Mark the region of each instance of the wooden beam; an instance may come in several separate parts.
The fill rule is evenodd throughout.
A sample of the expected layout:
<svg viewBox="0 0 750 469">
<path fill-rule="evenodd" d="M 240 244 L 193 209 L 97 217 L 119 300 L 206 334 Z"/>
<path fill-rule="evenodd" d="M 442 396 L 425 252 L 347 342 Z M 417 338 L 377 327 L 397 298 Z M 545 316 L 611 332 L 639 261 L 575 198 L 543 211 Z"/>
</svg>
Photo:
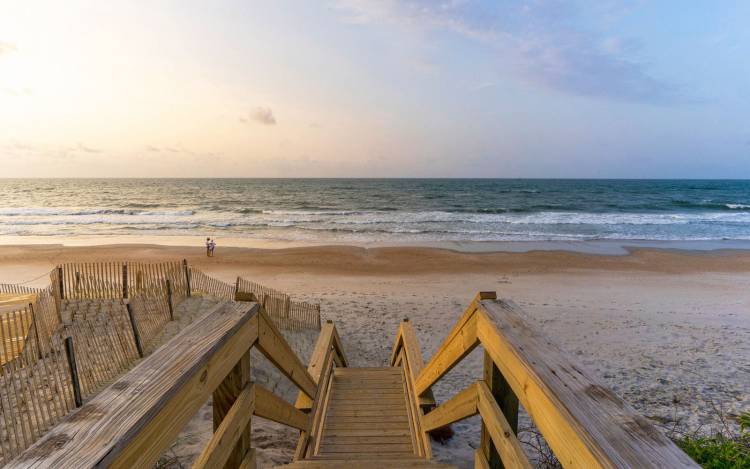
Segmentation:
<svg viewBox="0 0 750 469">
<path fill-rule="evenodd" d="M 488 462 L 481 449 L 481 448 L 475 449 L 475 462 L 474 469 L 491 469 Z"/>
<path fill-rule="evenodd" d="M 448 372 L 460 361 L 474 349 L 479 342 L 477 335 L 476 320 L 475 314 L 479 301 L 485 297 L 491 297 L 495 294 L 491 292 L 485 292 L 477 295 L 466 310 L 428 363 L 416 379 L 416 392 L 420 397 L 427 392 L 433 384 Z"/>
<path fill-rule="evenodd" d="M 258 349 L 286 376 L 302 391 L 310 398 L 315 396 L 317 386 L 315 381 L 307 371 L 293 350 L 273 323 L 263 312 L 259 312 Z"/>
<path fill-rule="evenodd" d="M 484 426 L 489 434 L 505 468 L 520 468 L 531 469 L 531 465 L 528 460 L 513 430 L 505 418 L 494 397 L 485 383 L 482 381 L 477 384 L 476 389 L 478 400 L 478 410 L 481 415 Z"/>
<path fill-rule="evenodd" d="M 646 468 L 699 467 L 668 438 L 648 421 L 548 339 L 527 325 L 523 319 L 523 312 L 511 302 L 505 300 L 495 301 L 480 301 L 477 311 L 477 333 L 485 349 L 564 467 L 633 467 Z"/>
<path fill-rule="evenodd" d="M 454 423 L 477 414 L 478 412 L 478 395 L 477 384 L 473 384 L 449 400 L 422 417 L 422 430 L 428 432 L 440 427 Z"/>
<path fill-rule="evenodd" d="M 396 363 L 399 352 L 403 349 L 409 363 L 409 367 L 415 379 L 422 371 L 424 367 L 424 362 L 419 343 L 411 323 L 406 317 L 400 324 L 395 343 L 393 348 L 390 362 L 391 366 L 397 366 Z M 419 404 L 423 409 L 434 407 L 436 403 L 434 396 L 430 390 L 429 390 L 419 397 Z"/>
<path fill-rule="evenodd" d="M 243 460 L 238 469 L 256 469 L 256 449 L 251 448 L 245 456 Z"/>
<path fill-rule="evenodd" d="M 235 461 L 232 457 L 242 445 L 238 445 L 245 436 L 255 405 L 255 390 L 252 384 L 248 383 L 241 391 L 216 430 L 208 444 L 194 463 L 192 467 L 196 469 L 225 467 L 232 468 L 240 467 L 246 455 L 252 449 L 247 446 Z"/>
<path fill-rule="evenodd" d="M 310 425 L 306 432 L 307 438 L 305 441 L 300 441 L 296 454 L 307 455 L 317 454 L 320 443 L 328 406 L 328 401 L 330 398 L 330 388 L 333 374 L 336 352 L 334 346 L 329 346 L 321 367 L 323 371 L 322 375 L 319 379 L 317 390 L 311 409 L 311 420 Z"/>
<path fill-rule="evenodd" d="M 338 360 L 336 360 L 338 366 L 346 367 L 347 363 L 336 328 L 330 321 L 323 325 L 320 332 L 308 364 L 307 370 L 313 380 L 317 385 L 323 370 L 323 366 L 326 354 L 331 347 L 334 347 Z M 295 407 L 301 410 L 309 410 L 312 406 L 312 398 L 300 391 L 295 402 Z"/>
<path fill-rule="evenodd" d="M 101 467 L 151 467 L 249 348 L 256 342 L 258 333 L 257 304 L 234 304 L 222 303 L 182 331 L 166 344 L 142 361 L 134 368 L 66 418 L 17 458 L 10 462 L 7 467 L 68 467 L 72 468 Z"/>
<path fill-rule="evenodd" d="M 519 406 L 518 399 L 513 392 L 510 386 L 502 375 L 489 354 L 485 350 L 484 355 L 484 381 L 498 404 L 499 407 L 514 433 L 517 434 L 518 424 L 518 412 Z M 488 432 L 484 424 L 482 424 L 481 435 L 481 443 L 480 447 L 491 469 L 503 469 L 504 466 Z"/>
<path fill-rule="evenodd" d="M 261 386 L 256 384 L 256 392 L 255 415 L 304 431 L 308 431 L 310 419 L 308 415 L 295 408 L 295 407 Z"/>
<path fill-rule="evenodd" d="M 250 350 L 248 350 L 212 394 L 213 427 L 215 432 L 214 437 L 232 409 L 240 395 L 251 383 L 251 367 Z M 251 430 L 250 425 L 245 425 L 234 449 L 226 461 L 226 467 L 233 468 L 239 466 L 244 456 L 250 448 Z M 221 467 L 217 465 L 210 465 L 207 467 Z M 249 423 L 249 417 L 250 413 L 246 422 Z"/>
</svg>

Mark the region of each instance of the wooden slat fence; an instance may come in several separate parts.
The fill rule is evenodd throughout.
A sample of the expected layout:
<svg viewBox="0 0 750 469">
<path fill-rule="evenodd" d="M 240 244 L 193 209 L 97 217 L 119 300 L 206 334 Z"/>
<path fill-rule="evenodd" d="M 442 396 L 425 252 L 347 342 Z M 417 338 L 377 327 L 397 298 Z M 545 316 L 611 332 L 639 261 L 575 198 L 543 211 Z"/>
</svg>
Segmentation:
<svg viewBox="0 0 750 469">
<path fill-rule="evenodd" d="M 140 336 L 140 338 L 144 347 L 149 346 L 158 335 L 161 330 L 172 318 L 169 306 L 168 298 L 166 293 L 148 295 L 140 292 L 130 299 L 130 304 Z"/>
<path fill-rule="evenodd" d="M 191 284 L 192 291 L 213 296 L 224 299 L 233 300 L 235 296 L 235 286 L 226 283 L 208 275 L 193 267 L 190 268 Z"/>
<path fill-rule="evenodd" d="M 47 348 L 43 351 L 37 348 L 37 340 L 27 341 L 25 349 L 29 352 L 19 354 L 12 360 L 3 364 L 0 379 L 0 464 L 6 462 L 29 446 L 56 424 L 74 408 L 73 395 L 69 365 L 65 354 L 64 341 L 59 334 L 55 334 L 47 343 Z"/>
<path fill-rule="evenodd" d="M 88 399 L 132 366 L 140 357 L 135 339 L 134 326 L 143 346 L 150 344 L 162 328 L 172 317 L 172 311 L 188 294 L 188 268 L 181 262 L 148 263 L 126 262 L 103 262 L 99 263 L 68 263 L 57 266 L 50 272 L 50 286 L 44 289 L 8 284 L 0 284 L 0 374 L 0 466 L 19 454 L 76 407 L 76 390 L 81 400 Z M 76 364 L 77 380 L 75 386 L 70 359 Z M 131 304 L 133 322 L 126 308 L 126 302 Z M 74 355 L 69 357 L 66 338 Z"/>
<path fill-rule="evenodd" d="M 85 399 L 93 395 L 112 380 L 128 369 L 134 362 L 140 358 L 136 347 L 132 328 L 126 311 L 122 310 L 109 316 L 98 316 L 89 320 L 75 322 L 71 325 L 65 325 L 64 330 L 59 333 L 61 338 L 72 337 L 81 390 L 81 397 Z"/>
<path fill-rule="evenodd" d="M 252 293 L 261 305 L 265 312 L 275 323 L 277 327 L 288 330 L 321 329 L 320 305 L 310 303 L 293 301 L 287 294 L 264 286 L 246 279 L 238 277 L 236 285 L 236 299 L 242 299 L 244 294 Z"/>
</svg>

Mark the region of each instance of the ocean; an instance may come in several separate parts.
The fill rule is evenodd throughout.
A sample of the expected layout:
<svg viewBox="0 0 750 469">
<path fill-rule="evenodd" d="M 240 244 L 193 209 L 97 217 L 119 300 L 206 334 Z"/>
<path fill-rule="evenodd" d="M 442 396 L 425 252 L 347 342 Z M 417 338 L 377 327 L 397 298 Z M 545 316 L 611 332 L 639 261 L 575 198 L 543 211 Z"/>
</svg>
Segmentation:
<svg viewBox="0 0 750 469">
<path fill-rule="evenodd" d="M 565 241 L 614 240 L 689 241 L 750 240 L 750 180 L 541 180 L 519 179 L 0 179 L 0 236 L 49 236 L 142 235 L 235 237 L 317 243 L 424 243 L 454 241 Z"/>
</svg>

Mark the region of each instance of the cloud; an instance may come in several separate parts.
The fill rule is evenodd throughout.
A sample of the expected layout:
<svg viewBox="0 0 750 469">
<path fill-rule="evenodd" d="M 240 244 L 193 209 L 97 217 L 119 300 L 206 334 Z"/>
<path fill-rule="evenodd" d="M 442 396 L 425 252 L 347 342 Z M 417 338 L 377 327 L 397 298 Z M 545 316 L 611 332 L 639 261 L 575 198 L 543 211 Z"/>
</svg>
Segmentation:
<svg viewBox="0 0 750 469">
<path fill-rule="evenodd" d="M 17 47 L 14 44 L 0 41 L 0 55 L 6 54 L 17 51 Z"/>
<path fill-rule="evenodd" d="M 219 160 L 223 157 L 223 153 L 219 152 L 206 152 L 196 151 L 185 147 L 179 143 L 174 146 L 164 146 L 146 145 L 145 148 L 147 152 L 154 153 L 169 153 L 191 157 L 194 161 L 210 161 L 215 162 Z"/>
<path fill-rule="evenodd" d="M 74 148 L 75 151 L 87 153 L 100 153 L 103 151 L 102 150 L 89 146 L 79 142 Z"/>
<path fill-rule="evenodd" d="M 16 97 L 27 97 L 33 95 L 31 88 L 6 88 L 3 90 L 5 94 Z"/>
<path fill-rule="evenodd" d="M 573 2 L 558 0 L 512 0 L 505 2 L 484 2 L 467 0 L 339 0 L 336 4 L 349 22 L 395 24 L 424 31 L 441 31 L 457 34 L 490 47 L 497 56 L 498 68 L 527 82 L 573 95 L 597 97 L 620 100 L 663 104 L 687 100 L 678 87 L 652 76 L 646 64 L 634 58 L 638 49 L 634 41 L 597 32 L 594 28 L 614 22 L 630 11 L 635 3 L 627 0 L 600 2 L 594 5 L 582 2 L 580 8 Z"/>
<path fill-rule="evenodd" d="M 250 111 L 249 117 L 240 117 L 240 122 L 246 123 L 251 121 L 251 120 L 259 123 L 265 125 L 276 125 L 277 122 L 272 110 L 267 107 L 257 107 L 251 113 Z"/>
</svg>

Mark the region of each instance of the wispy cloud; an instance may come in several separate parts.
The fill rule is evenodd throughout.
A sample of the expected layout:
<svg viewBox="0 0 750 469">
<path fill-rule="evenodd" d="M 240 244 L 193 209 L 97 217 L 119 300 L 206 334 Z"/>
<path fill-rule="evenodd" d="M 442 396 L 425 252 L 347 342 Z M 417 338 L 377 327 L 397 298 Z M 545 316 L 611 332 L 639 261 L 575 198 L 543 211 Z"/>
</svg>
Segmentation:
<svg viewBox="0 0 750 469">
<path fill-rule="evenodd" d="M 17 51 L 17 46 L 16 48 L 15 44 L 0 41 L 0 55 L 1 55 Z"/>
<path fill-rule="evenodd" d="M 246 123 L 252 121 L 265 125 L 271 126 L 272 125 L 276 125 L 277 122 L 272 110 L 268 107 L 258 107 L 251 111 L 248 117 L 240 117 L 240 122 Z"/>
<path fill-rule="evenodd" d="M 640 102 L 671 103 L 684 99 L 678 87 L 653 77 L 645 63 L 636 59 L 637 45 L 627 38 L 613 37 L 593 29 L 599 24 L 609 24 L 627 13 L 635 2 L 627 0 L 601 2 L 585 9 L 577 7 L 575 3 L 559 0 L 520 0 L 500 2 L 486 2 L 470 0 L 337 0 L 336 5 L 345 15 L 346 20 L 361 23 L 393 23 L 423 30 L 448 31 L 485 44 L 497 53 L 498 69 L 515 75 L 525 81 L 570 94 Z"/>
<path fill-rule="evenodd" d="M 146 145 L 145 148 L 148 153 L 161 153 L 172 154 L 178 157 L 184 156 L 189 157 L 196 161 L 204 161 L 208 160 L 213 161 L 217 161 L 222 158 L 223 153 L 219 152 L 205 152 L 193 150 L 185 147 L 179 143 L 177 145 L 169 146 Z"/>
</svg>

